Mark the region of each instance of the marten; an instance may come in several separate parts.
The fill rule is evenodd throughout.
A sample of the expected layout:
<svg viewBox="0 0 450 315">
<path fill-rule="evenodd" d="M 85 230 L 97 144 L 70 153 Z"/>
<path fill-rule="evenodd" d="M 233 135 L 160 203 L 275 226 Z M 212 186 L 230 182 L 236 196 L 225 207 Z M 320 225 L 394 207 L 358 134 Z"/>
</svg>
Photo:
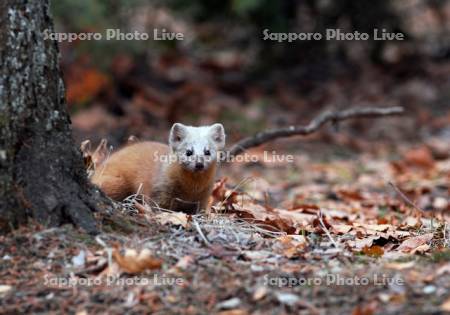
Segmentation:
<svg viewBox="0 0 450 315">
<path fill-rule="evenodd" d="M 180 123 L 175 123 L 170 130 L 169 145 L 152 141 L 136 142 L 126 146 L 114 153 L 97 167 L 91 179 L 94 183 L 111 198 L 117 201 L 122 200 L 130 195 L 138 193 L 148 198 L 152 206 L 176 211 L 193 212 L 206 208 L 213 186 L 220 153 L 225 145 L 225 133 L 223 125 L 218 123 L 208 126 L 193 127 L 184 125 Z"/>
</svg>

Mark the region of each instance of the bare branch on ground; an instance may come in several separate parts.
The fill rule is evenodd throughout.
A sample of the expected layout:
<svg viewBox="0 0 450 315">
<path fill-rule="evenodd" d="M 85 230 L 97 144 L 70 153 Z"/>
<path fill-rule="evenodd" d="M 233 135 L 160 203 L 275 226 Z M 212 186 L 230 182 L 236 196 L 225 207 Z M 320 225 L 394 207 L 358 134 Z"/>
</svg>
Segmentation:
<svg viewBox="0 0 450 315">
<path fill-rule="evenodd" d="M 249 149 L 277 139 L 299 135 L 308 135 L 317 131 L 328 122 L 336 123 L 342 121 L 355 118 L 376 118 L 397 115 L 404 113 L 404 108 L 399 106 L 395 107 L 379 108 L 373 107 L 353 108 L 340 111 L 325 111 L 312 120 L 307 126 L 291 126 L 283 128 L 269 130 L 260 132 L 252 136 L 243 139 L 232 146 L 227 153 L 227 156 L 233 156 L 238 155 Z"/>
</svg>

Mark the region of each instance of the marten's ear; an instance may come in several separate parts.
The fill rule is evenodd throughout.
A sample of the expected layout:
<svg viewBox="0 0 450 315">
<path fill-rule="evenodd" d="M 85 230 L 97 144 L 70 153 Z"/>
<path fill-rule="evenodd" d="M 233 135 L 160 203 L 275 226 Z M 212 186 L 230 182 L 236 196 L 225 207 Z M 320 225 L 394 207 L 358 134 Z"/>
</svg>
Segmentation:
<svg viewBox="0 0 450 315">
<path fill-rule="evenodd" d="M 212 140 L 213 140 L 219 150 L 224 148 L 225 144 L 225 133 L 223 125 L 219 123 L 217 123 L 210 126 Z"/>
<path fill-rule="evenodd" d="M 171 148 L 176 149 L 177 147 L 183 140 L 186 136 L 187 132 L 186 131 L 186 126 L 180 123 L 175 123 L 172 127 L 170 132 L 169 139 L 169 144 Z"/>
</svg>

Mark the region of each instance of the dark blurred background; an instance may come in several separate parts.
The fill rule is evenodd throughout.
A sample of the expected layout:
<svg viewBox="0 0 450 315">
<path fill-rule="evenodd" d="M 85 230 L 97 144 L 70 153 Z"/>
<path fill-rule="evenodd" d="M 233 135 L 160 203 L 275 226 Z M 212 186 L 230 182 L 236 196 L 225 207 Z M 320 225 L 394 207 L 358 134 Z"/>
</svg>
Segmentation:
<svg viewBox="0 0 450 315">
<path fill-rule="evenodd" d="M 67 89 L 67 97 L 78 142 L 87 138 L 95 142 L 104 137 L 115 146 L 125 142 L 130 133 L 140 138 L 164 140 L 172 123 L 203 124 L 219 121 L 225 124 L 231 142 L 265 128 L 306 123 L 322 110 L 362 106 L 405 106 L 408 114 L 400 119 L 390 119 L 380 122 L 356 121 L 345 125 L 349 135 L 386 141 L 419 141 L 424 137 L 450 138 L 450 0 L 360 0 L 356 1 L 306 0 L 302 1 L 242 0 L 213 1 L 209 0 L 186 1 L 180 0 L 157 1 L 129 0 L 56 0 L 52 5 L 57 32 L 104 32 L 109 28 L 117 28 L 124 32 L 138 31 L 152 34 L 155 29 L 184 33 L 184 41 L 79 41 L 61 43 L 62 63 Z M 273 32 L 324 32 L 330 28 L 339 28 L 343 32 L 365 32 L 372 34 L 375 28 L 405 34 L 405 41 L 305 41 L 285 42 L 263 41 L 263 29 Z"/>
</svg>

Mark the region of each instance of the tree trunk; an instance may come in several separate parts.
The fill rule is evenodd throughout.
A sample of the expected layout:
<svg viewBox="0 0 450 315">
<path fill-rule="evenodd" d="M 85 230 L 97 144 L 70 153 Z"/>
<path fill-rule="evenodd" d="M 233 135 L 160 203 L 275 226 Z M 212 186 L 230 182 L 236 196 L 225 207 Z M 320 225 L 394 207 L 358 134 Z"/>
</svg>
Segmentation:
<svg viewBox="0 0 450 315">
<path fill-rule="evenodd" d="M 49 14 L 48 0 L 0 0 L 0 232 L 28 221 L 30 217 L 48 226 L 54 226 L 70 222 L 92 233 L 98 232 L 92 211 L 96 209 L 102 197 L 87 180 L 80 151 L 76 148 L 71 132 L 70 121 L 66 108 L 64 85 L 61 78 L 57 43 L 51 40 L 44 40 L 44 29 L 53 32 L 53 24 Z"/>
</svg>

